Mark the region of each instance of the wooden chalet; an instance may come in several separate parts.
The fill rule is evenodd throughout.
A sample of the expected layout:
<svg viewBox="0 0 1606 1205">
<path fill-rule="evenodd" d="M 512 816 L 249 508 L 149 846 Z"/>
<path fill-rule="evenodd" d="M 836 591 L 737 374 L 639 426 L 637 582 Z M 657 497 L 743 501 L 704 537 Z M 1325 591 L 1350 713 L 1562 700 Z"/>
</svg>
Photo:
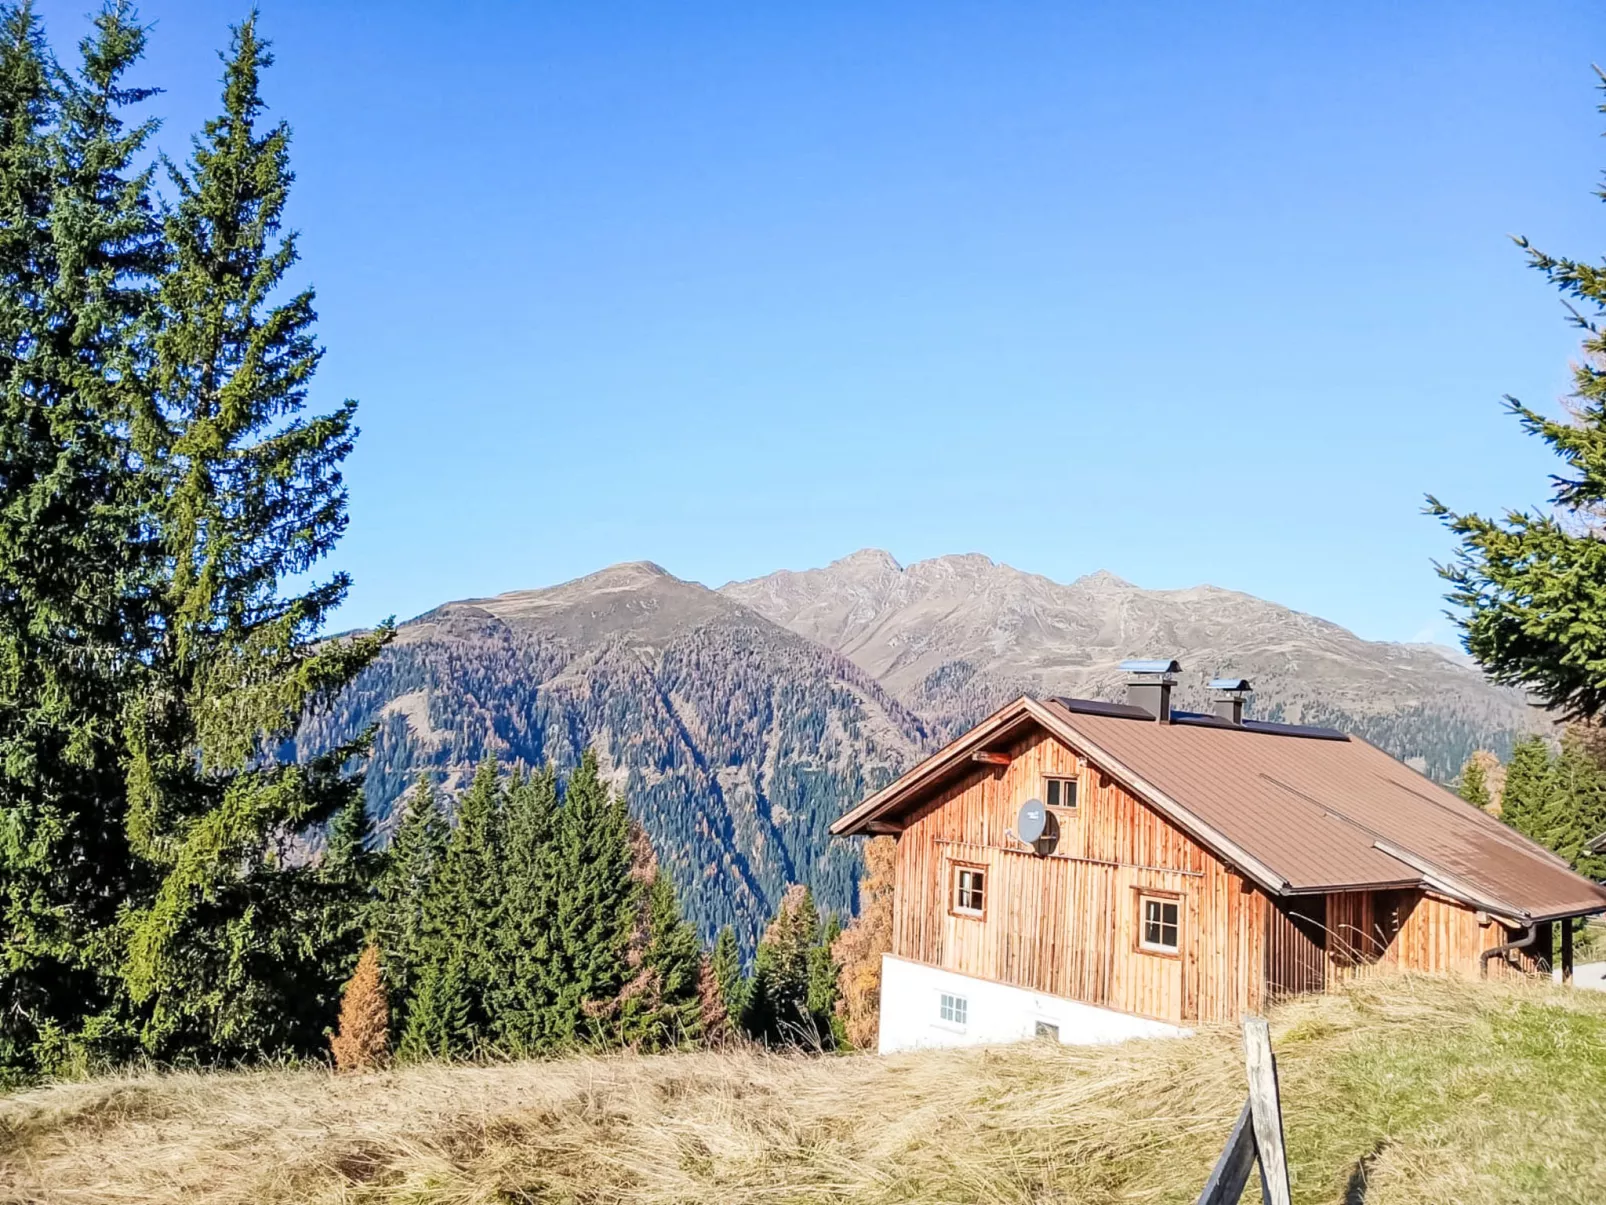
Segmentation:
<svg viewBox="0 0 1606 1205">
<path fill-rule="evenodd" d="M 1475 975 L 1572 969 L 1569 918 L 1606 911 L 1606 889 L 1573 873 L 1563 861 L 1363 740 L 1332 730 L 1245 720 L 1247 682 L 1219 680 L 1216 710 L 1204 715 L 1171 708 L 1176 663 L 1126 663 L 1135 673 L 1126 703 L 1020 697 L 850 811 L 832 827 L 836 834 L 890 834 L 897 839 L 893 944 L 883 968 L 881 1049 L 1007 1040 L 1046 1033 L 1066 1041 L 1105 1041 L 1239 1018 L 1281 995 L 1314 991 L 1387 968 Z"/>
</svg>

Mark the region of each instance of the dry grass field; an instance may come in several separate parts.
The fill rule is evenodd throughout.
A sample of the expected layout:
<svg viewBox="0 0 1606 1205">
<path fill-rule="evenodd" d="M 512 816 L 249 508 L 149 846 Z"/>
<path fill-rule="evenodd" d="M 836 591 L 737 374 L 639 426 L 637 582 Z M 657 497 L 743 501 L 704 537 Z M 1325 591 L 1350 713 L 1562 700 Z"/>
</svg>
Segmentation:
<svg viewBox="0 0 1606 1205">
<path fill-rule="evenodd" d="M 351 1078 L 316 1069 L 137 1075 L 47 1086 L 0 1099 L 0 1201 L 35 1203 L 358 1203 L 713 1202 L 729 1205 L 790 1202 L 1192 1202 L 1244 1096 L 1237 1032 L 1221 1028 L 1191 1038 L 1093 1049 L 1028 1046 L 899 1056 L 783 1057 L 753 1051 L 583 1058 L 477 1066 L 418 1066 Z M 1296 1202 L 1357 1205 L 1597 1202 L 1606 1198 L 1606 995 L 1550 987 L 1403 978 L 1285 1005 L 1274 1013 Z"/>
</svg>

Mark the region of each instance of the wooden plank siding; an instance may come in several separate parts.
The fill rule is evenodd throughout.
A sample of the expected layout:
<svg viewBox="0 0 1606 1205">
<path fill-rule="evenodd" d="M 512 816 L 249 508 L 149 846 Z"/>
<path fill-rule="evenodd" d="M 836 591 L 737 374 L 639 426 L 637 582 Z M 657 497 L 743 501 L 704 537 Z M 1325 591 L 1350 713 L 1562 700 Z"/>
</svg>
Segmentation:
<svg viewBox="0 0 1606 1205">
<path fill-rule="evenodd" d="M 1480 953 L 1516 939 L 1519 934 L 1459 903 L 1417 890 L 1337 893 L 1329 897 L 1328 984 L 1335 985 L 1376 971 L 1408 970 L 1478 977 L 1482 972 Z M 1550 957 L 1550 926 L 1544 924 L 1532 949 L 1516 952 L 1519 970 L 1500 959 L 1490 960 L 1490 975 L 1535 973 L 1548 968 Z"/>
<path fill-rule="evenodd" d="M 1054 738 L 1038 732 L 1014 744 L 1007 767 L 980 766 L 934 796 L 910 816 L 900 837 L 894 901 L 893 954 L 947 969 L 1174 1023 L 1229 1020 L 1261 1006 L 1264 978 L 1264 896 L 1240 876 Z M 1045 776 L 1077 776 L 1079 803 L 1072 817 L 1061 815 L 1058 842 L 1046 857 L 1005 838 L 1023 802 L 1043 797 Z M 1138 949 L 1139 899 L 1147 891 L 1178 900 L 1180 949 L 1175 957 Z M 987 872 L 986 910 L 982 919 L 951 913 L 952 865 L 957 862 L 980 866 Z"/>
<path fill-rule="evenodd" d="M 1055 738 L 1039 730 L 1008 747 L 1008 765 L 978 764 L 910 813 L 898 838 L 892 954 L 929 965 L 1176 1024 L 1234 1020 L 1282 995 L 1336 986 L 1365 975 L 1403 969 L 1477 976 L 1480 952 L 1513 939 L 1514 934 L 1461 904 L 1415 889 L 1272 898 Z M 1047 776 L 1078 778 L 1078 806 L 1072 815 L 1058 813 L 1060 834 L 1050 853 L 1041 855 L 1007 836 L 1024 801 L 1044 796 Z M 1180 950 L 1173 956 L 1139 949 L 1140 897 L 1147 892 L 1177 900 Z M 984 916 L 957 915 L 951 908 L 954 864 L 978 866 L 986 873 Z M 1549 965 L 1549 926 L 1520 962 L 1526 971 Z M 1490 973 L 1508 973 L 1496 959 Z"/>
<path fill-rule="evenodd" d="M 1323 990 L 1327 979 L 1328 943 L 1328 897 L 1321 895 L 1274 900 L 1266 912 L 1266 987 L 1269 997 L 1275 998 Z"/>
</svg>

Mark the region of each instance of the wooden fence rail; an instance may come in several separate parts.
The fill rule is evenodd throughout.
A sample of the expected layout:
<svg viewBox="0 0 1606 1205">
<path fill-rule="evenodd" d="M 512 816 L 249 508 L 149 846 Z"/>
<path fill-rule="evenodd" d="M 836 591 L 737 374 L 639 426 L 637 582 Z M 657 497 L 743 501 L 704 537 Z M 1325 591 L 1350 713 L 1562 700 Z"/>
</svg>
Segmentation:
<svg viewBox="0 0 1606 1205">
<path fill-rule="evenodd" d="M 1237 1205 L 1247 1185 L 1252 1166 L 1259 1164 L 1263 1205 L 1290 1205 L 1290 1187 L 1286 1161 L 1279 1087 L 1266 1019 L 1252 1016 L 1243 1022 L 1248 1095 L 1222 1152 L 1198 1200 L 1198 1205 Z"/>
</svg>

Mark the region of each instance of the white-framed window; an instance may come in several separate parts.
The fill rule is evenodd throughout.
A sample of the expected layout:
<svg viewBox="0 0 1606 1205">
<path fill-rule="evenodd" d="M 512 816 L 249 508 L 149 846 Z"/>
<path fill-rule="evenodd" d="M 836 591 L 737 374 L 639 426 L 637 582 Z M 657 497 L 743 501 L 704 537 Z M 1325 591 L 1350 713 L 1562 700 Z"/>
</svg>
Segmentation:
<svg viewBox="0 0 1606 1205">
<path fill-rule="evenodd" d="M 957 915 L 978 918 L 985 917 L 986 885 L 986 873 L 983 868 L 964 864 L 955 864 L 953 868 L 951 911 Z"/>
<path fill-rule="evenodd" d="M 1163 953 L 1177 953 L 1180 945 L 1180 901 L 1174 898 L 1144 895 L 1140 899 L 1140 925 L 1139 944 L 1141 949 Z"/>
<path fill-rule="evenodd" d="M 1045 780 L 1044 791 L 1045 803 L 1050 808 L 1074 812 L 1078 805 L 1078 779 L 1074 777 L 1050 777 Z"/>
<path fill-rule="evenodd" d="M 968 1021 L 968 1001 L 967 997 L 942 992 L 939 997 L 939 1017 L 942 1022 L 963 1027 Z"/>
</svg>

